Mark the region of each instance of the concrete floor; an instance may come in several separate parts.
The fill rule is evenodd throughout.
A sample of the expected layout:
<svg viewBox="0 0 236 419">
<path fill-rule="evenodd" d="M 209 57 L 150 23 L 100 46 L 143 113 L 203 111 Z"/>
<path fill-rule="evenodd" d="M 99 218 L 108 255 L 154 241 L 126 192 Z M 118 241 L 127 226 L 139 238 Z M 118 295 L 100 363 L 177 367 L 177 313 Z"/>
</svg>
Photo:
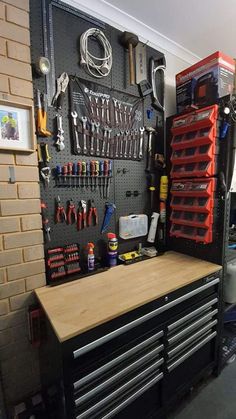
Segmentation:
<svg viewBox="0 0 236 419">
<path fill-rule="evenodd" d="M 210 379 L 199 387 L 193 390 L 191 396 L 186 397 L 179 406 L 169 417 L 169 419 L 236 419 L 236 359 L 233 363 L 226 366 L 219 377 Z"/>
</svg>

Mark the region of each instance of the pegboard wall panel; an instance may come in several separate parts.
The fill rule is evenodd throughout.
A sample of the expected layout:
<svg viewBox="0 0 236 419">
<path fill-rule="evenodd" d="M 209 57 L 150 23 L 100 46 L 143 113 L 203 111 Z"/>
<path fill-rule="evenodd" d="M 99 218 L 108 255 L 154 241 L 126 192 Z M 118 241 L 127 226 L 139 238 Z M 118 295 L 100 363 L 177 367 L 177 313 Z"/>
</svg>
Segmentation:
<svg viewBox="0 0 236 419">
<path fill-rule="evenodd" d="M 66 94 L 61 111 L 65 141 L 65 149 L 59 153 L 55 146 L 57 132 L 56 121 L 56 110 L 49 106 L 47 127 L 54 134 L 49 138 L 38 138 L 38 143 L 47 142 L 51 156 L 50 165 L 53 174 L 49 186 L 45 187 L 41 181 L 41 196 L 48 206 L 48 214 L 51 231 L 51 243 L 45 243 L 45 249 L 75 243 L 79 243 L 82 252 L 88 242 L 95 242 L 96 254 L 103 257 L 106 235 L 101 235 L 100 231 L 103 219 L 106 201 L 115 203 L 116 207 L 115 214 L 112 218 L 108 231 L 113 231 L 118 235 L 119 216 L 145 213 L 150 215 L 150 199 L 147 187 L 147 179 L 145 171 L 146 163 L 147 135 L 144 136 L 144 157 L 141 161 L 123 160 L 113 160 L 113 177 L 111 181 L 109 199 L 101 198 L 99 188 L 93 192 L 87 187 L 65 186 L 57 186 L 54 169 L 58 165 L 62 166 L 68 162 L 75 163 L 79 160 L 87 161 L 93 158 L 82 155 L 77 156 L 73 154 L 70 111 L 69 94 Z M 147 109 L 151 108 L 151 100 L 148 96 L 145 100 L 140 99 L 138 87 L 129 85 L 128 62 L 128 53 L 119 42 L 121 32 L 89 16 L 85 16 L 75 9 L 68 7 L 59 1 L 41 0 L 31 0 L 31 30 L 32 62 L 34 63 L 39 56 L 44 55 L 44 34 L 42 8 L 43 3 L 48 7 L 52 7 L 52 19 L 55 77 L 57 78 L 63 71 L 72 76 L 76 76 L 85 83 L 89 82 L 98 83 L 115 95 L 130 97 L 131 102 L 140 100 L 142 116 L 138 126 L 148 126 L 157 127 L 158 134 L 156 140 L 155 147 L 158 152 L 163 151 L 163 114 L 153 110 L 148 120 Z M 97 27 L 103 31 L 111 43 L 113 51 L 113 63 L 112 70 L 109 76 L 97 80 L 93 78 L 80 66 L 79 41 L 81 34 L 91 27 Z M 72 198 L 78 210 L 79 201 L 83 200 L 88 201 L 93 199 L 98 212 L 98 226 L 91 226 L 78 231 L 75 224 L 55 223 L 56 199 L 59 195 L 65 209 Z M 141 242 L 146 245 L 146 237 L 132 240 L 119 240 L 119 252 L 131 250 Z M 46 84 L 44 78 L 34 78 L 34 87 L 42 92 L 46 92 Z M 164 54 L 147 47 L 147 61 L 152 55 L 156 58 L 162 57 Z M 100 53 L 96 42 L 92 41 L 89 46 L 95 55 Z M 126 197 L 126 191 L 138 191 L 138 196 Z M 161 77 L 158 81 L 158 86 L 161 87 Z M 117 132 L 114 128 L 113 135 Z"/>
</svg>

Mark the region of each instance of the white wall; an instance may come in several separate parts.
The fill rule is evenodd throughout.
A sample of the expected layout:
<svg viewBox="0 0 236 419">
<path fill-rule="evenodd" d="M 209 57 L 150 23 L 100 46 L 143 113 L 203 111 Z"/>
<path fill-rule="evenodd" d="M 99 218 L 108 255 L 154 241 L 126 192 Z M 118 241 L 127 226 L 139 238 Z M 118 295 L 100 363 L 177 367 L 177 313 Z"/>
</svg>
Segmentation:
<svg viewBox="0 0 236 419">
<path fill-rule="evenodd" d="M 121 30 L 127 30 L 136 33 L 139 37 L 140 41 L 144 42 L 148 41 L 148 45 L 164 53 L 166 58 L 167 69 L 166 74 L 166 116 L 170 115 L 176 112 L 175 89 L 175 74 L 199 60 L 200 58 L 185 48 L 164 36 L 155 29 L 148 26 L 142 22 L 129 15 L 123 11 L 104 0 L 63 0 L 67 3 Z"/>
</svg>

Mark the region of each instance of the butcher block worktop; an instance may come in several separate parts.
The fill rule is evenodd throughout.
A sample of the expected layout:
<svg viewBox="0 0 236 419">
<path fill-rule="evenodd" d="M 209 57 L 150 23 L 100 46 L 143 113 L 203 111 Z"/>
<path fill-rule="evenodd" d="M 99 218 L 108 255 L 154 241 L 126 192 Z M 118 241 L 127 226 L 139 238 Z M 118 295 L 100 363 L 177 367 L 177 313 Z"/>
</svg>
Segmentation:
<svg viewBox="0 0 236 419">
<path fill-rule="evenodd" d="M 63 342 L 86 331 L 134 309 L 191 283 L 203 277 L 218 271 L 222 266 L 174 252 L 166 252 L 164 255 L 126 266 L 122 265 L 115 267 L 104 272 L 54 287 L 45 287 L 34 290 L 60 342 Z"/>
</svg>

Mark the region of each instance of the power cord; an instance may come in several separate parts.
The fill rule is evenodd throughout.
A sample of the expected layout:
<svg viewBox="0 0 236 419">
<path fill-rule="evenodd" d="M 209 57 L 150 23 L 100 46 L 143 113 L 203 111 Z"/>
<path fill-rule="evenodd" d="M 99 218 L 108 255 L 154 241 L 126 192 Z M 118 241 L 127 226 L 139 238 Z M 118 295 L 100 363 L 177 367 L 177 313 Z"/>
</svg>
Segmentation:
<svg viewBox="0 0 236 419">
<path fill-rule="evenodd" d="M 93 77 L 100 78 L 108 76 L 111 70 L 112 66 L 112 48 L 110 43 L 103 32 L 96 28 L 90 28 L 80 36 L 80 48 L 81 60 L 80 62 L 82 66 L 86 65 L 88 71 Z M 89 37 L 95 37 L 104 50 L 104 54 L 103 58 L 97 57 L 92 54 L 88 49 L 88 43 Z"/>
</svg>

